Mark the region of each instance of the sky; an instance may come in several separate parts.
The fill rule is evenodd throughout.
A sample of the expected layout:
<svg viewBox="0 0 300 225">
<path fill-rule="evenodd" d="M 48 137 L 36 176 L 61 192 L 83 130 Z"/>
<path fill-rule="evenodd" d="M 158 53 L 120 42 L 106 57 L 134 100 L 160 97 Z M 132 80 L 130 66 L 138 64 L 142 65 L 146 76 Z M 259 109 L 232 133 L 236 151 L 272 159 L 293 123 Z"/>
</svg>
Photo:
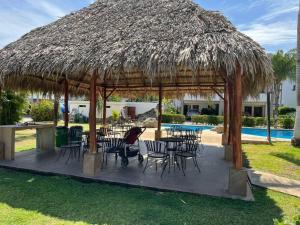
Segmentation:
<svg viewBox="0 0 300 225">
<path fill-rule="evenodd" d="M 274 52 L 281 49 L 286 51 L 296 47 L 296 30 L 297 26 L 298 0 L 193 0 L 202 7 L 209 10 L 218 11 L 225 15 L 239 30 L 252 38 L 259 43 L 269 52 Z M 56 20 L 71 12 L 86 6 L 93 2 L 93 0 L 0 0 L 0 48 L 19 38 L 31 30 Z"/>
</svg>

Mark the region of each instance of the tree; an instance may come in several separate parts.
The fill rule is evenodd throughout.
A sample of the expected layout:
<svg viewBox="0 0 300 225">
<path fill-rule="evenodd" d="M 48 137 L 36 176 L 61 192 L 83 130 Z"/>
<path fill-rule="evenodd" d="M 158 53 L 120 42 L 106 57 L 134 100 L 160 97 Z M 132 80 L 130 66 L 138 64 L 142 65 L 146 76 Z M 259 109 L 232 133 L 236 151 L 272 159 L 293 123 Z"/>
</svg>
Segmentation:
<svg viewBox="0 0 300 225">
<path fill-rule="evenodd" d="M 294 130 L 294 137 L 292 141 L 292 144 L 295 146 L 300 146 L 300 11 L 299 9 L 298 17 L 297 36 L 297 56 L 296 71 L 296 75 L 297 93 L 297 101 L 296 116 Z M 300 7 L 300 3 L 299 1 L 299 5 Z"/>
<path fill-rule="evenodd" d="M 285 79 L 295 80 L 296 60 L 296 56 L 292 50 L 286 53 L 285 53 L 281 50 L 279 50 L 276 54 L 272 55 L 272 62 L 274 73 L 275 76 L 273 85 L 274 99 L 274 127 L 277 128 L 278 124 L 278 117 L 279 101 L 282 89 L 282 81 L 287 80 Z"/>
<path fill-rule="evenodd" d="M 0 94 L 1 95 L 0 100 L 0 124 L 3 125 L 12 125 L 20 121 L 25 113 L 27 102 L 26 103 L 27 95 L 24 93 L 17 93 L 7 90 L 9 91 L 1 91 Z"/>
</svg>

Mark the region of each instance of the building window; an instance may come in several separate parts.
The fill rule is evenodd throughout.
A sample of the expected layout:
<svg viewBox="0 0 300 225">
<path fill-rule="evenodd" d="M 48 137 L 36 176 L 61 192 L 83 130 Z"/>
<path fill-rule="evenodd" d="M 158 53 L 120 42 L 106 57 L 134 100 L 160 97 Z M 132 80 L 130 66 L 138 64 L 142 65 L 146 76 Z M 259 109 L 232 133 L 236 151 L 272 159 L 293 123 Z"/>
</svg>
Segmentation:
<svg viewBox="0 0 300 225">
<path fill-rule="evenodd" d="M 244 115 L 247 116 L 252 116 L 252 107 L 250 106 L 245 106 L 244 109 Z"/>
<path fill-rule="evenodd" d="M 263 117 L 263 107 L 254 107 L 254 117 Z"/>
</svg>

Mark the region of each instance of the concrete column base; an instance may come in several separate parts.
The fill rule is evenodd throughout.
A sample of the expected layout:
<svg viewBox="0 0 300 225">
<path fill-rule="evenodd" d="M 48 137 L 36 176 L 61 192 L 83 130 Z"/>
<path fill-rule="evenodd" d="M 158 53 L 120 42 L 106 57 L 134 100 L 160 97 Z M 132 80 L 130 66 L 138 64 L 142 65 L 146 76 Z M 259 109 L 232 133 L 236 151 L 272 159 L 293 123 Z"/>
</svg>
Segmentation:
<svg viewBox="0 0 300 225">
<path fill-rule="evenodd" d="M 156 130 L 155 133 L 155 140 L 158 141 L 159 141 L 162 136 L 162 131 Z"/>
<path fill-rule="evenodd" d="M 5 160 L 5 148 L 4 143 L 0 143 L 0 160 Z"/>
<path fill-rule="evenodd" d="M 87 176 L 93 177 L 100 171 L 102 160 L 102 153 L 92 153 L 88 152 L 84 154 L 83 165 L 83 174 Z"/>
<path fill-rule="evenodd" d="M 222 135 L 222 145 L 228 145 L 228 135 L 224 133 Z"/>
<path fill-rule="evenodd" d="M 224 160 L 232 162 L 233 160 L 233 146 L 231 145 L 224 145 Z"/>
<path fill-rule="evenodd" d="M 247 170 L 244 169 L 238 170 L 234 168 L 230 168 L 229 171 L 229 193 L 233 195 L 237 195 L 239 196 L 246 197 L 249 190 L 248 179 L 248 175 Z"/>
</svg>

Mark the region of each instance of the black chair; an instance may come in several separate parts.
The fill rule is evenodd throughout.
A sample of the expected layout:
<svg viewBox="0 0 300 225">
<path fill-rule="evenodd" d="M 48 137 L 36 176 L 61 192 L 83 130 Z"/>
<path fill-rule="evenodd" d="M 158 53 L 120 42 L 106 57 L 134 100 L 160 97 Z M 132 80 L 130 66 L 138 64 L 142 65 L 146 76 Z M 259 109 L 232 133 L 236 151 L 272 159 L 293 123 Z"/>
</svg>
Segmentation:
<svg viewBox="0 0 300 225">
<path fill-rule="evenodd" d="M 197 152 L 199 148 L 199 144 L 195 141 L 187 141 L 182 147 L 178 149 L 179 150 L 175 153 L 175 157 L 176 161 L 180 158 L 181 169 L 185 177 L 186 162 L 188 158 L 192 158 L 195 166 L 198 170 L 200 174 L 201 171 L 197 161 Z"/>
<path fill-rule="evenodd" d="M 108 156 L 110 154 L 114 154 L 115 156 L 115 161 L 117 161 L 120 150 L 124 149 L 124 144 L 123 139 L 117 138 L 111 138 L 104 140 L 103 157 L 103 162 L 104 164 L 104 159 L 107 166 Z"/>
<path fill-rule="evenodd" d="M 81 126 L 74 126 L 69 129 L 68 138 L 68 144 L 60 147 L 60 153 L 57 160 L 62 156 L 64 157 L 67 151 L 69 151 L 68 159 L 67 159 L 66 163 L 68 163 L 71 158 L 77 158 L 79 162 L 80 158 L 81 150 L 83 139 L 83 127 Z"/>
<path fill-rule="evenodd" d="M 155 160 L 156 170 L 157 172 L 157 164 L 158 160 L 162 160 L 163 168 L 161 175 L 161 177 L 162 177 L 168 163 L 170 167 L 170 157 L 168 153 L 166 152 L 166 148 L 164 144 L 160 142 L 154 141 L 145 141 L 145 142 L 147 149 L 147 161 L 143 171 L 143 173 L 145 172 L 148 166 L 149 160 L 151 158 Z"/>
</svg>

